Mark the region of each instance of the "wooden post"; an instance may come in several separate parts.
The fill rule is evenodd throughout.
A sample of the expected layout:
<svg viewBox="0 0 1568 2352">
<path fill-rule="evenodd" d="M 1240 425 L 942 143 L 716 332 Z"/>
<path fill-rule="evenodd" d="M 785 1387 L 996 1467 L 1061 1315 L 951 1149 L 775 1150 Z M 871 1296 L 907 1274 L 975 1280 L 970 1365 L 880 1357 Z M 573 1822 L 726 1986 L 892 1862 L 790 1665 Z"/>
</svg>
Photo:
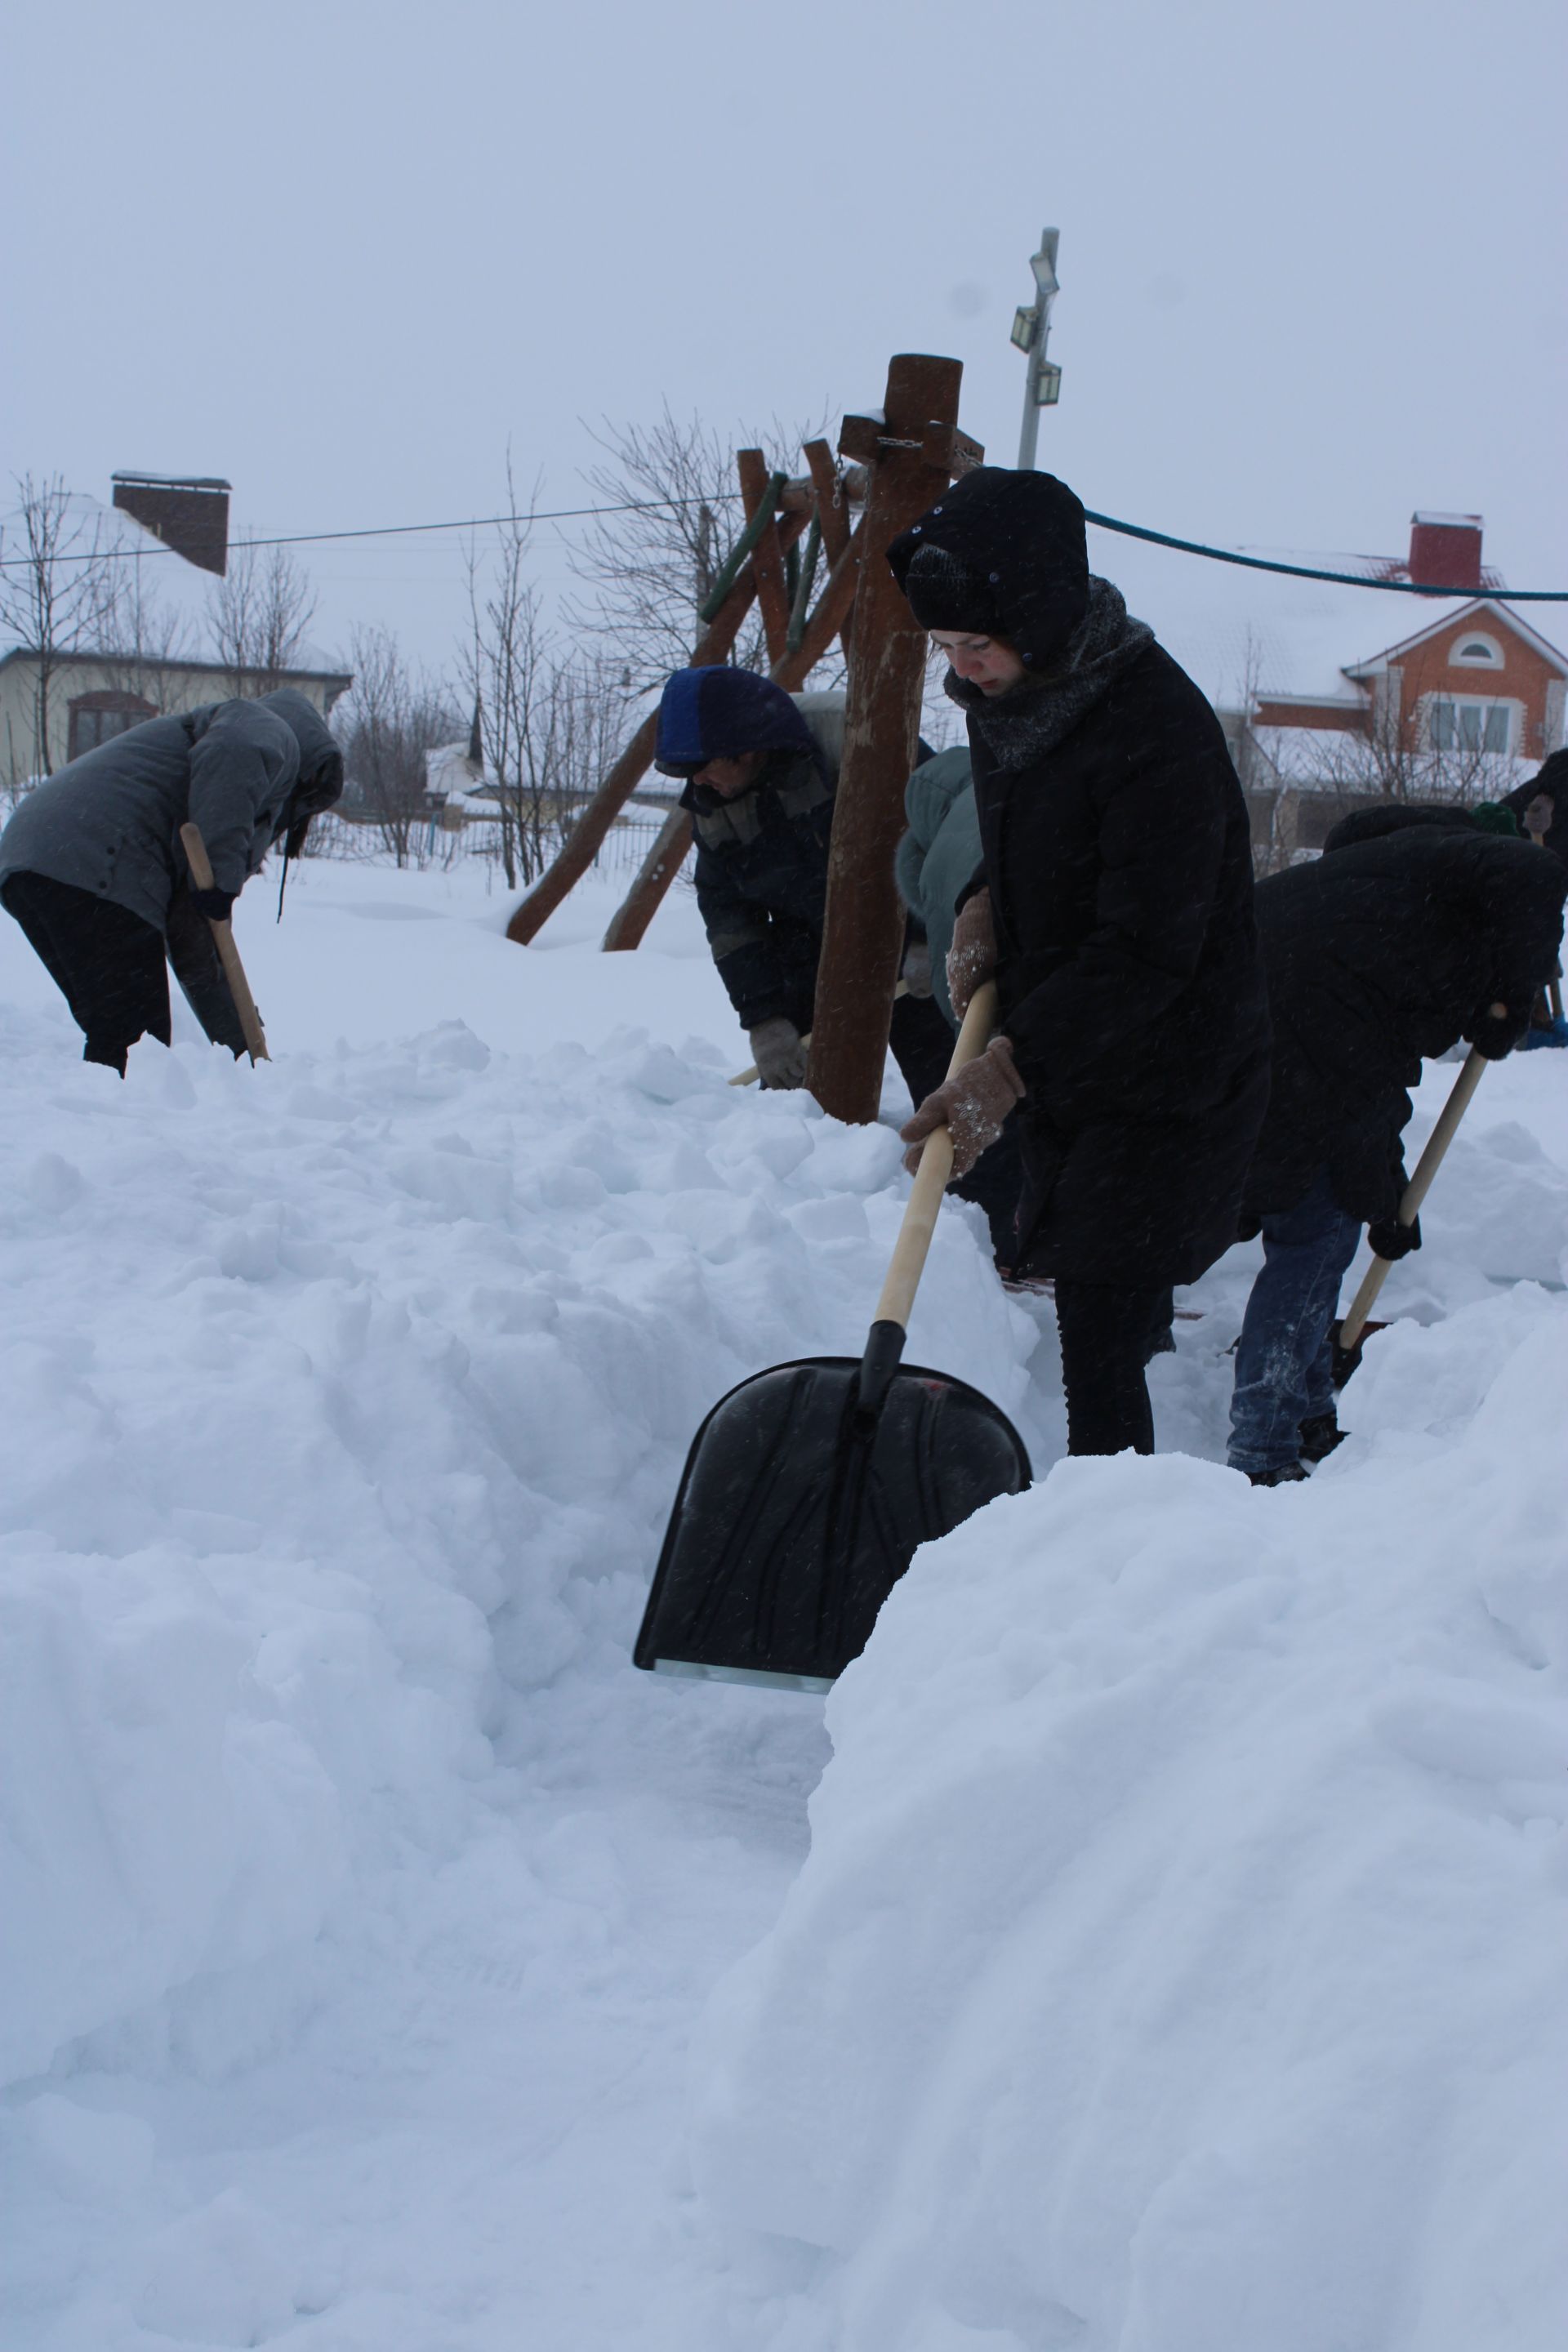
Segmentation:
<svg viewBox="0 0 1568 2352">
<path fill-rule="evenodd" d="M 691 820 L 684 808 L 672 811 L 605 935 L 601 948 L 609 952 L 637 948 L 691 846 Z M 791 692 L 801 687 L 843 628 L 855 603 L 859 574 L 859 529 L 846 541 L 797 648 L 788 649 L 769 672 L 773 681 Z"/>
<path fill-rule="evenodd" d="M 776 662 L 784 651 L 790 609 L 784 560 L 776 522 L 771 511 L 758 536 L 752 556 L 758 584 L 758 601 L 763 623 L 770 663 Z M 750 447 L 737 452 L 737 471 L 748 523 L 752 520 L 764 502 L 773 480 L 763 451 Z M 777 478 L 772 505 L 776 509 L 777 498 L 784 484 Z"/>
<path fill-rule="evenodd" d="M 894 851 L 904 826 L 903 789 L 915 760 L 927 643 L 885 561 L 889 542 L 931 505 L 963 458 L 956 429 L 962 364 L 947 358 L 902 353 L 889 363 L 883 419 L 847 418 L 840 450 L 874 463 L 861 538 L 861 581 L 857 603 L 844 749 L 830 846 L 824 938 L 815 999 L 810 1086 L 825 1110 L 848 1122 L 869 1123 L 877 1118 L 905 920 L 893 875 Z"/>
<path fill-rule="evenodd" d="M 816 491 L 816 509 L 829 565 L 835 563 L 850 536 L 847 482 L 840 480 L 827 442 L 819 438 L 805 444 L 804 452 Z M 841 634 L 841 646 L 847 658 L 851 654 L 853 609 Z"/>
</svg>

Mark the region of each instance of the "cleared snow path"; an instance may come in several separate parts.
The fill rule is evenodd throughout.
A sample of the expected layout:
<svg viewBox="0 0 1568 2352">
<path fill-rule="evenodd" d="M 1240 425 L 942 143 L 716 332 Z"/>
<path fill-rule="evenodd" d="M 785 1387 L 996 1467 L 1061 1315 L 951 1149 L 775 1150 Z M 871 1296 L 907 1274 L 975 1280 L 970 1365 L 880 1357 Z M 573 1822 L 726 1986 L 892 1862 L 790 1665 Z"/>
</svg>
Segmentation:
<svg viewBox="0 0 1568 2352">
<path fill-rule="evenodd" d="M 702 1412 L 744 1372 L 790 1354 L 858 1347 L 902 1201 L 892 1134 L 836 1129 L 798 1099 L 740 1094 L 722 1083 L 744 1052 L 681 891 L 635 957 L 596 952 L 612 892 L 584 892 L 527 952 L 499 937 L 507 902 L 478 877 L 314 865 L 292 883 L 282 929 L 253 888 L 239 933 L 278 1059 L 256 1073 L 193 1041 L 137 1050 L 127 1083 L 78 1064 L 75 1031 L 13 925 L 0 922 L 0 1412 L 5 1635 L 0 1751 L 6 1900 L 0 2189 L 8 2218 L 6 2352 L 148 2352 L 281 2342 L 312 2352 L 840 2352 L 855 2311 L 886 2314 L 887 2246 L 841 2216 L 847 2273 L 800 2242 L 790 2179 L 833 2110 L 830 2081 L 775 2129 L 751 2095 L 790 2105 L 786 2043 L 770 2071 L 702 2059 L 704 2197 L 688 2176 L 689 2044 L 714 1986 L 775 1924 L 807 1851 L 805 1802 L 829 1755 L 818 1706 L 767 1694 L 668 1685 L 634 1673 L 626 1654 L 682 1456 Z M 1510 1282 L 1560 1283 L 1568 1167 L 1568 1056 L 1536 1055 L 1492 1072 L 1389 1303 L 1421 1323 L 1352 1393 L 1367 1428 L 1332 1465 L 1342 1495 L 1375 1455 L 1441 1447 L 1477 1414 L 1513 1325 L 1549 1306 Z M 1018 1418 L 1042 1471 L 1060 1451 L 1061 1409 L 1048 1306 L 1008 1303 L 990 1278 L 973 1212 L 941 1223 L 910 1351 L 973 1381 Z M 1113 2325 L 1079 2336 L 1058 2282 L 1029 2268 L 1010 2305 L 952 2288 L 977 2246 L 932 2229 L 900 2352 L 1118 2342 Z M 1220 1454 L 1232 1341 L 1254 1257 L 1237 1250 L 1199 1287 L 1153 1380 L 1162 1447 Z M 852 2105 L 857 2072 L 886 2066 L 836 1827 L 811 1881 L 832 1894 L 810 1965 L 841 1972 L 847 2038 L 800 2052 L 800 2089 L 826 2055 Z M 1152 1472 L 1152 1512 L 1176 1524 L 1194 1466 Z M 971 1557 L 1026 1603 L 1028 1559 Z M 898 1695 L 871 1675 L 876 1737 L 897 1741 Z M 855 1761 L 825 1819 L 853 1816 Z M 1453 1073 L 1435 1071 L 1420 1107 L 1429 1119 Z M 1076 2307 L 1121 2308 L 1102 2278 Z M 854 1678 L 835 1707 L 858 1737 Z"/>
</svg>

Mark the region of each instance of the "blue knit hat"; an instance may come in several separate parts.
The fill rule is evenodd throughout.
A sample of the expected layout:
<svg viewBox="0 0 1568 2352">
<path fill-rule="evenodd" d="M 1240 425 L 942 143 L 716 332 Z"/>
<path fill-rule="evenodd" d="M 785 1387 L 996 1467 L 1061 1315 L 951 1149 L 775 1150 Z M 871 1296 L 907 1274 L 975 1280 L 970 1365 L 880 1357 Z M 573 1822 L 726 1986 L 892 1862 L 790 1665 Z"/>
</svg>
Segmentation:
<svg viewBox="0 0 1568 2352">
<path fill-rule="evenodd" d="M 761 674 L 724 665 L 676 670 L 666 683 L 659 708 L 654 766 L 663 774 L 688 777 L 714 759 L 733 757 L 754 751 L 785 750 L 808 752 L 822 765 L 822 753 L 789 693 Z"/>
</svg>

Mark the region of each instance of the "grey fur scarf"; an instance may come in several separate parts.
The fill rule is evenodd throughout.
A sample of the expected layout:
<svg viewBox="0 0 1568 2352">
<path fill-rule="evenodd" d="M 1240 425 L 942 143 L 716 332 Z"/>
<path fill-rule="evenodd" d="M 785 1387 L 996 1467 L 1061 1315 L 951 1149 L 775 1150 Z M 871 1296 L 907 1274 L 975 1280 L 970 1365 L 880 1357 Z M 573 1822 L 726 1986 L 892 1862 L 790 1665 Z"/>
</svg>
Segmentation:
<svg viewBox="0 0 1568 2352">
<path fill-rule="evenodd" d="M 993 699 L 950 670 L 944 682 L 947 694 L 964 709 L 1000 770 L 1013 772 L 1030 766 L 1054 750 L 1108 690 L 1121 674 L 1155 640 L 1149 625 L 1129 616 L 1121 593 L 1110 583 L 1097 576 L 1090 579 L 1089 612 L 1069 643 L 1062 662 L 1048 674 L 1029 677 L 1008 694 Z"/>
</svg>

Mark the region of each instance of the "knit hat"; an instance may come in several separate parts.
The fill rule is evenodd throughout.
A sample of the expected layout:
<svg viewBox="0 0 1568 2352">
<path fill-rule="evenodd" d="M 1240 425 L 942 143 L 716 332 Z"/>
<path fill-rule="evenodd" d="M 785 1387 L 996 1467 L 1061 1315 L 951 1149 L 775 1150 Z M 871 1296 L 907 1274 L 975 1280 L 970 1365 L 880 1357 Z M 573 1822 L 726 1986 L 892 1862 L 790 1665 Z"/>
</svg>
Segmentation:
<svg viewBox="0 0 1568 2352">
<path fill-rule="evenodd" d="M 891 541 L 887 559 L 922 627 L 963 630 L 998 637 L 1015 648 L 1027 669 L 1044 673 L 1058 665 L 1089 610 L 1089 566 L 1083 507 L 1070 488 L 1049 474 L 982 467 L 960 478 L 916 523 Z"/>
<path fill-rule="evenodd" d="M 667 682 L 659 706 L 654 766 L 662 774 L 688 778 L 714 759 L 736 757 L 751 751 L 784 750 L 807 752 L 823 767 L 823 756 L 806 723 L 787 691 L 756 672 L 718 665 L 674 671 Z"/>
<path fill-rule="evenodd" d="M 909 562 L 902 583 L 907 600 L 921 627 L 991 636 L 1005 635 L 994 589 L 984 574 L 931 540 L 922 540 Z"/>
</svg>

